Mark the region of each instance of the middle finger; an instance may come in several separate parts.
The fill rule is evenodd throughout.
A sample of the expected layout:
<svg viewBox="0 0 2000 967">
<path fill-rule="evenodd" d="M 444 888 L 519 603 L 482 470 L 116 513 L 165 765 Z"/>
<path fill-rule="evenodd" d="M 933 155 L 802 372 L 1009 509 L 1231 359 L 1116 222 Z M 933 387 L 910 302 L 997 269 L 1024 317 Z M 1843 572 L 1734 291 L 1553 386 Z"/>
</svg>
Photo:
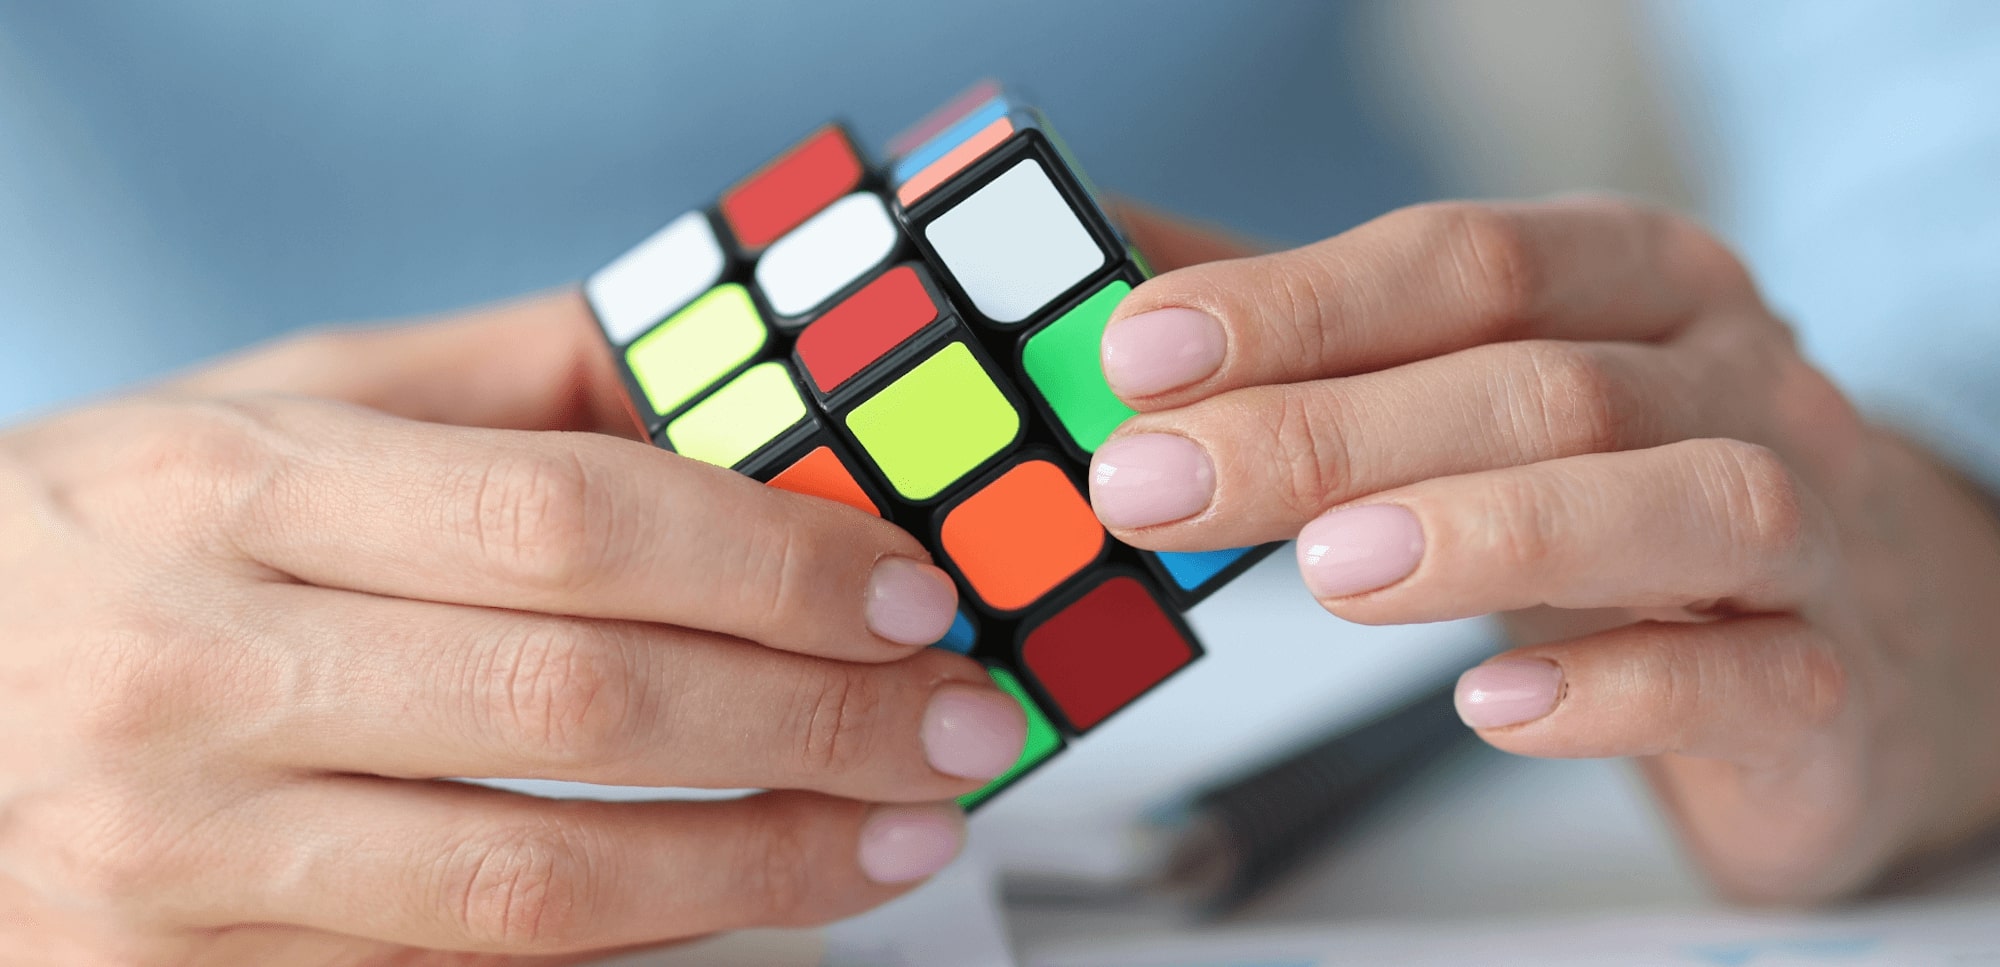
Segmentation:
<svg viewBox="0 0 2000 967">
<path fill-rule="evenodd" d="M 617 785 L 805 789 L 876 801 L 938 801 L 971 791 L 1013 765 L 1026 736 L 1022 712 L 970 660 L 934 648 L 897 662 L 860 664 L 781 652 L 718 635 L 641 623 L 594 621 L 366 596 L 287 585 L 260 612 L 285 617 L 250 634 L 285 646 L 264 658 L 264 680 L 284 683 L 269 719 L 250 741 L 256 755 L 285 768 L 406 778 L 465 776 L 559 779 Z"/>
<path fill-rule="evenodd" d="M 1723 404 L 1693 360 L 1675 347 L 1636 343 L 1529 341 L 1486 345 L 1376 373 L 1308 383 L 1240 389 L 1174 410 L 1135 416 L 1095 453 L 1090 476 L 1091 499 L 1101 519 L 1123 541 L 1158 550 L 1192 550 L 1290 539 L 1306 521 L 1347 500 L 1436 477 L 1518 466 L 1587 453 L 1644 448 L 1695 436 L 1737 436 L 1740 410 Z"/>
</svg>

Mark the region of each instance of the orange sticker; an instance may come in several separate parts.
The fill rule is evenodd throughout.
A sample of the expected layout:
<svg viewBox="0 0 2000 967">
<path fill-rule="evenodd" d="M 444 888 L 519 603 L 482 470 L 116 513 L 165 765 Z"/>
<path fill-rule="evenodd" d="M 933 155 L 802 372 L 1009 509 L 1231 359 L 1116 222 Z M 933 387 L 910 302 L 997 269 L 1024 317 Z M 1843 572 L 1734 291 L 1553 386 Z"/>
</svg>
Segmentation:
<svg viewBox="0 0 2000 967">
<path fill-rule="evenodd" d="M 881 511 L 859 484 L 843 462 L 829 447 L 820 446 L 769 481 L 768 485 L 793 492 L 833 500 L 880 517 Z"/>
<path fill-rule="evenodd" d="M 950 510 L 941 528 L 942 548 L 981 599 L 1004 612 L 1025 608 L 1092 563 L 1102 551 L 1107 537 L 1080 491 L 1061 469 L 1044 460 L 1030 460 L 1015 466 Z"/>
</svg>

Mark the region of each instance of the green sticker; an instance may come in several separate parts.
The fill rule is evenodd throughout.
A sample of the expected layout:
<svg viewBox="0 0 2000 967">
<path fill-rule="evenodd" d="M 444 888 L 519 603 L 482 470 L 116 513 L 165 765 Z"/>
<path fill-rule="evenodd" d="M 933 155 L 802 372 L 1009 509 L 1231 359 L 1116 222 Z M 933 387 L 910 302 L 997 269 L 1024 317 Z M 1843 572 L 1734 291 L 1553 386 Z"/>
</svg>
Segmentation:
<svg viewBox="0 0 2000 967">
<path fill-rule="evenodd" d="M 1027 718 L 1026 740 L 1022 754 L 1008 771 L 978 790 L 960 797 L 957 801 L 961 808 L 969 809 L 988 798 L 1024 773 L 1052 756 L 1062 748 L 1062 741 L 1055 727 L 1013 675 L 1003 669 L 989 668 L 989 673 L 997 686 L 1010 695 L 1022 706 Z"/>
<path fill-rule="evenodd" d="M 796 384 L 782 363 L 766 361 L 747 370 L 669 424 L 665 435 L 675 451 L 688 457 L 724 467 L 732 467 L 807 417 L 807 409 Z"/>
<path fill-rule="evenodd" d="M 1132 288 L 1125 281 L 1114 281 L 1030 337 L 1023 351 L 1024 368 L 1037 391 L 1047 401 L 1070 438 L 1086 452 L 1094 452 L 1120 423 L 1135 414 L 1110 389 L 1102 372 L 1100 347 L 1105 329 L 1113 310 Z"/>
<path fill-rule="evenodd" d="M 758 353 L 765 344 L 768 332 L 747 291 L 741 284 L 731 283 L 717 286 L 634 342 L 626 351 L 626 363 L 657 414 L 668 415 Z"/>
<path fill-rule="evenodd" d="M 1011 443 L 1020 430 L 1020 415 L 964 343 L 954 342 L 942 349 L 849 413 L 845 422 L 860 445 L 904 498 L 919 501 L 933 498 Z"/>
</svg>

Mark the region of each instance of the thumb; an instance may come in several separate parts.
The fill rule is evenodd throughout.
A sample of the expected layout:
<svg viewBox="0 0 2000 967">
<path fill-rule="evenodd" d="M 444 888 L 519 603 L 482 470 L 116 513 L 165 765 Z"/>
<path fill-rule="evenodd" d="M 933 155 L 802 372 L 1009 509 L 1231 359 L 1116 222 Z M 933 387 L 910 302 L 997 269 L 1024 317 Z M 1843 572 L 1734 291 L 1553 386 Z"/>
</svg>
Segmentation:
<svg viewBox="0 0 2000 967">
<path fill-rule="evenodd" d="M 584 299 L 572 289 L 419 322 L 314 331 L 263 346 L 169 381 L 160 389 L 169 394 L 220 396 L 274 393 L 342 400 L 414 420 L 505 429 L 598 431 L 637 435 L 614 364 Z"/>
</svg>

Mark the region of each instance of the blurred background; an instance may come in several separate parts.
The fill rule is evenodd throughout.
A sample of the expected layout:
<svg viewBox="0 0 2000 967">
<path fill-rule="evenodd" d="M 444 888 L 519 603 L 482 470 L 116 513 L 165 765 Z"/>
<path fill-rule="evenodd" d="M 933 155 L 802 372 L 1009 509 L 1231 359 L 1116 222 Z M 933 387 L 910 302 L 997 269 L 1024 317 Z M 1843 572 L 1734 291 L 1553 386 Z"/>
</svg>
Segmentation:
<svg viewBox="0 0 2000 967">
<path fill-rule="evenodd" d="M 303 325 L 440 311 L 578 280 L 676 212 L 699 203 L 826 117 L 843 116 L 874 146 L 969 82 L 990 75 L 1025 90 L 1067 130 L 1094 177 L 1116 191 L 1285 243 L 1320 238 L 1393 207 L 1433 197 L 1598 186 L 1687 201 L 1630 8 L 1572 0 L 1519 3 L 1132 2 L 979 4 L 759 2 L 357 2 L 329 5 L 206 0 L 153 4 L 0 2 L 0 322 L 11 335 L 0 366 L 0 415 L 100 392 Z"/>
<path fill-rule="evenodd" d="M 1878 413 L 1897 414 L 1970 470 L 2000 481 L 1990 448 L 1958 445 L 1967 387 L 1991 380 L 1991 356 L 1951 352 L 1957 333 L 1992 330 L 1999 249 L 2000 126 L 1988 119 L 2000 79 L 2000 4 L 1694 0 L 1632 4 L 1615 0 L 1161 0 L 586 2 L 349 0 L 339 5 L 190 0 L 169 4 L 0 1 L 0 420 L 104 392 L 303 326 L 437 312 L 572 283 L 830 117 L 845 117 L 872 147 L 973 81 L 994 76 L 1045 108 L 1103 187 L 1282 244 L 1319 239 L 1398 206 L 1439 197 L 1535 195 L 1583 188 L 1627 192 L 1703 214 L 1746 252 L 1776 304 L 1802 321 L 1806 344 Z M 1267 918 L 1507 912 L 1705 902 L 1632 776 L 1616 763 L 1528 763 L 1483 752 L 1417 791 L 1260 910 Z M 1105 769 L 1219 763 L 1330 727 L 1475 659 L 1486 640 L 1479 626 L 1362 633 L 1314 611 L 1283 553 L 1195 616 L 1215 655 L 1179 696 L 1143 703 L 1091 753 L 1003 798 L 978 833 L 1004 864 L 1032 866 L 1057 850 L 1032 831 L 1068 822 Z M 1168 741 L 1214 731 L 1182 714 L 1192 708 L 1235 724 L 1231 742 L 1197 749 Z M 1257 710 L 1242 691 L 1281 668 L 1288 699 Z M 1858 337 L 1915 321 L 1930 328 L 1893 344 Z M 1035 930 L 1076 929 L 1045 913 Z"/>
</svg>

